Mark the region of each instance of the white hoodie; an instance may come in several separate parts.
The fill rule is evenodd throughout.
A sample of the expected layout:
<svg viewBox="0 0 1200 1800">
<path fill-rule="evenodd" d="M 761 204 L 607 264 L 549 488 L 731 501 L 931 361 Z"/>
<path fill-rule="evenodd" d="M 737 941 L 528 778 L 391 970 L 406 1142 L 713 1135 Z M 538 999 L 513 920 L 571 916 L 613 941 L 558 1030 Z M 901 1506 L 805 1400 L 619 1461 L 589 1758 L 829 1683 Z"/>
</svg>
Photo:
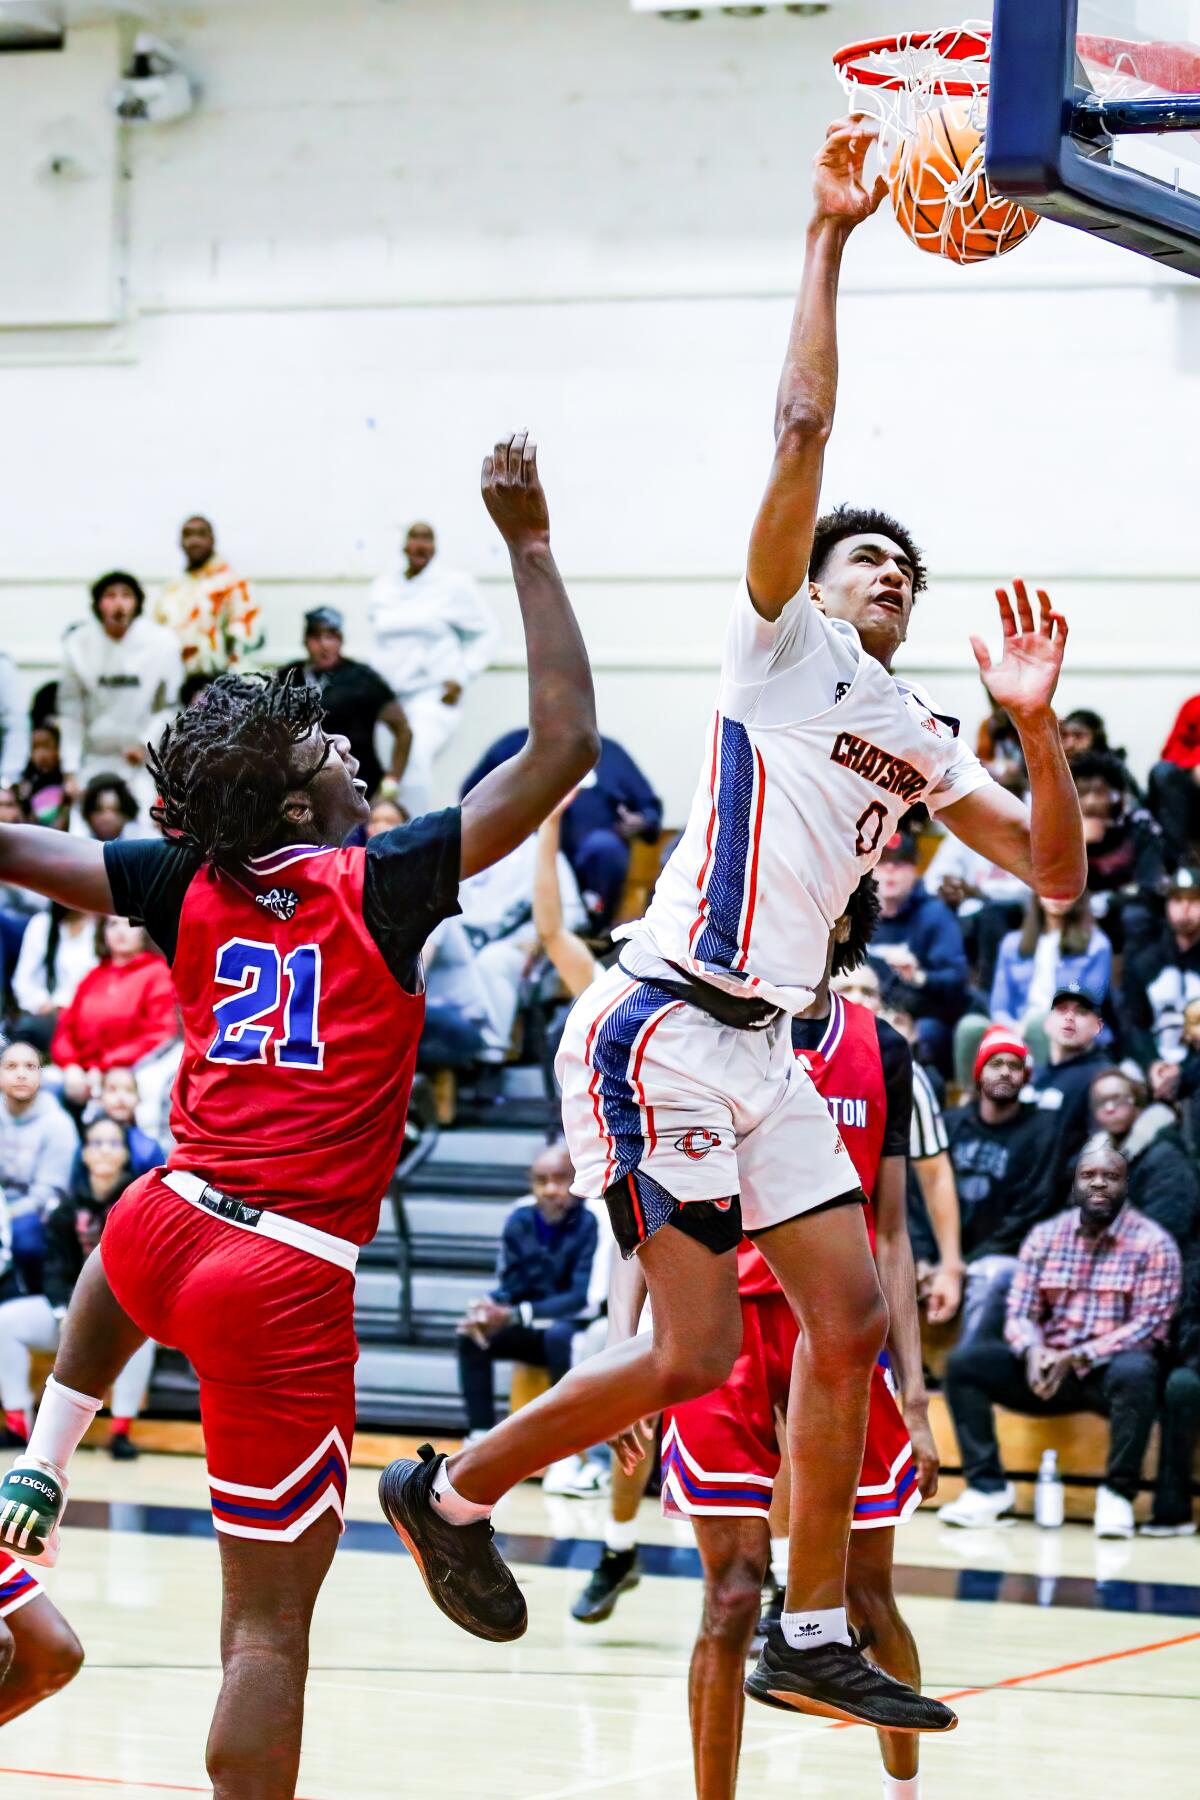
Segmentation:
<svg viewBox="0 0 1200 1800">
<path fill-rule="evenodd" d="M 127 747 L 153 742 L 175 713 L 183 671 L 177 638 L 169 631 L 139 616 L 119 641 L 108 636 L 97 619 L 89 618 L 68 629 L 64 637 L 58 696 L 63 772 L 86 780 L 99 771 L 131 776 L 122 756 Z"/>
<path fill-rule="evenodd" d="M 402 700 L 452 680 L 464 688 L 486 667 L 498 637 L 496 622 L 471 575 L 446 566 L 437 556 L 411 580 L 402 569 L 377 577 L 369 593 L 369 616 L 377 647 L 375 664 Z"/>
</svg>

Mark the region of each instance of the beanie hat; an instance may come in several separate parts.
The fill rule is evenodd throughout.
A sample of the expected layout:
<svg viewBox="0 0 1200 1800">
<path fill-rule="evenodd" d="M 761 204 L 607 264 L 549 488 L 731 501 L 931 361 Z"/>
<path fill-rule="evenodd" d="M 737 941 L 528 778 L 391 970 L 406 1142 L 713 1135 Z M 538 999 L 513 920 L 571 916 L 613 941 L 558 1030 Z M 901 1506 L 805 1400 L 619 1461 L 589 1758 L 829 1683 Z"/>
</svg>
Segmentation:
<svg viewBox="0 0 1200 1800">
<path fill-rule="evenodd" d="M 1007 1027 L 997 1026 L 989 1029 L 982 1039 L 974 1062 L 974 1079 L 977 1086 L 984 1066 L 991 1057 L 1003 1053 L 1012 1054 L 1022 1059 L 1028 1072 L 1031 1062 L 1028 1046 L 1018 1033 Z"/>
</svg>

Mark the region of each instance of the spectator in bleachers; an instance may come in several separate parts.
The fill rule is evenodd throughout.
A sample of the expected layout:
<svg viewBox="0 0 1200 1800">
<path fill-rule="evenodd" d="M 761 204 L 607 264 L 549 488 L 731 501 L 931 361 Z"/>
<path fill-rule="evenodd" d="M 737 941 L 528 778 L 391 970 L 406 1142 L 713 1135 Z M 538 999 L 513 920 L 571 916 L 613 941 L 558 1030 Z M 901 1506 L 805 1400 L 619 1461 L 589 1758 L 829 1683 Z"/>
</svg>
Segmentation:
<svg viewBox="0 0 1200 1800">
<path fill-rule="evenodd" d="M 25 1287 L 40 1289 L 46 1244 L 46 1219 L 50 1210 L 66 1193 L 79 1140 L 71 1121 L 53 1096 L 41 1089 L 41 1063 L 35 1046 L 15 1038 L 0 1053 L 0 1189 L 7 1215 L 11 1258 Z"/>
<path fill-rule="evenodd" d="M 29 726 L 21 679 L 14 661 L 6 652 L 0 651 L 0 784 L 14 787 L 22 775 L 29 753 Z"/>
<path fill-rule="evenodd" d="M 882 912 L 870 948 L 871 959 L 886 963 L 903 990 L 895 1002 L 916 1020 L 919 1058 L 949 1072 L 954 1024 L 964 1009 L 968 977 L 968 967 L 962 935 L 952 910 L 940 899 L 929 893 L 919 876 L 917 841 L 902 831 L 889 839 L 875 872 Z"/>
<path fill-rule="evenodd" d="M 555 1383 L 571 1368 L 573 1336 L 587 1326 L 589 1289 L 599 1241 L 596 1218 L 586 1205 L 569 1192 L 574 1173 L 566 1147 L 558 1144 L 541 1151 L 531 1168 L 532 1201 L 515 1205 L 504 1226 L 495 1285 L 489 1296 L 472 1302 L 458 1328 L 460 1380 L 470 1433 L 483 1433 L 494 1425 L 493 1363 L 512 1360 L 546 1368 Z"/>
<path fill-rule="evenodd" d="M 1193 1158 L 1200 1158 L 1200 996 L 1188 1003 L 1184 1008 L 1183 1039 L 1184 1060 L 1180 1062 L 1156 1062 L 1150 1066 L 1149 1083 L 1153 1099 L 1177 1106 L 1187 1147 Z"/>
<path fill-rule="evenodd" d="M 32 728 L 29 756 L 18 785 L 20 799 L 31 822 L 65 830 L 69 820 L 69 804 L 66 798 L 65 781 L 61 765 L 60 734 L 57 724 L 49 720 Z"/>
<path fill-rule="evenodd" d="M 963 1526 L 988 1525 L 1013 1508 L 1016 1493 L 1003 1468 L 996 1433 L 994 1405 L 1037 1417 L 1092 1411 L 1109 1418 L 1110 1440 L 1104 1483 L 1097 1491 L 1094 1524 L 1098 1536 L 1129 1538 L 1134 1531 L 1133 1504 L 1158 1403 L 1161 1354 L 1179 1298 L 1182 1264 L 1172 1237 L 1126 1203 L 1126 1163 L 1118 1151 L 1086 1148 L 1076 1168 L 1071 1209 L 1035 1227 L 1021 1245 L 1019 1266 L 1009 1294 L 1003 1340 L 980 1338 L 957 1348 L 948 1362 L 945 1387 L 968 1485 L 961 1497 L 939 1511 L 942 1522 Z"/>
<path fill-rule="evenodd" d="M 1007 932 L 1020 927 L 1031 894 L 1026 884 L 951 835 L 944 836 L 925 874 L 925 885 L 955 913 L 979 988 L 990 990 L 1000 943 Z"/>
<path fill-rule="evenodd" d="M 7 1016 L 11 994 L 11 985 L 28 922 L 35 912 L 44 910 L 46 903 L 38 901 L 20 887 L 0 882 L 0 1015 Z M 0 824 L 21 824 L 29 821 L 18 789 L 0 784 Z"/>
<path fill-rule="evenodd" d="M 629 869 L 632 843 L 638 839 L 651 844 L 657 843 L 662 823 L 662 803 L 627 750 L 613 739 L 602 737 L 599 762 L 577 789 L 561 820 L 561 847 L 576 876 L 594 930 L 605 931 L 614 920 Z M 463 798 L 486 775 L 520 751 L 527 737 L 527 728 L 517 728 L 495 741 L 468 775 L 461 789 Z"/>
<path fill-rule="evenodd" d="M 1073 981 L 1056 990 L 1044 1027 L 1049 1046 L 1049 1058 L 1034 1070 L 1030 1086 L 1038 1109 L 1056 1115 L 1061 1165 L 1073 1163 L 1090 1131 L 1090 1088 L 1099 1072 L 1110 1065 L 1111 1057 L 1099 1041 L 1104 1028 L 1100 1000 L 1086 986 Z"/>
<path fill-rule="evenodd" d="M 445 1069 L 463 1073 L 482 1063 L 497 1064 L 507 1060 L 512 1022 L 509 1018 L 507 1032 L 493 1027 L 492 995 L 481 973 L 477 951 L 467 927 L 459 916 L 441 921 L 425 944 L 423 955 L 426 989 L 425 1021 L 418 1051 L 418 1066 L 424 1073 Z"/>
<path fill-rule="evenodd" d="M 1200 694 L 1184 702 L 1162 752 L 1161 758 L 1151 771 L 1149 786 L 1150 804 L 1163 829 L 1170 858 L 1174 861 L 1190 862 L 1200 860 Z"/>
<path fill-rule="evenodd" d="M 998 1323 L 998 1308 L 1013 1275 L 1020 1246 L 1027 1232 L 1053 1210 L 1058 1155 L 1056 1121 L 1022 1098 L 1031 1065 L 1027 1046 L 1016 1033 L 999 1026 L 988 1032 L 978 1050 L 974 1070 L 976 1098 L 944 1115 L 960 1210 L 961 1253 L 967 1267 L 960 1342 L 966 1343 Z"/>
<path fill-rule="evenodd" d="M 118 1123 L 126 1132 L 133 1179 L 166 1163 L 163 1145 L 137 1125 L 137 1116 L 140 1094 L 136 1072 L 130 1067 L 117 1065 L 109 1068 L 103 1074 L 92 1117 L 106 1117 Z"/>
<path fill-rule="evenodd" d="M 33 1397 L 30 1382 L 29 1351 L 53 1352 L 57 1349 L 62 1320 L 86 1259 L 99 1243 L 107 1216 L 132 1179 L 126 1133 L 115 1121 L 102 1117 L 87 1126 L 66 1193 L 48 1216 L 44 1293 L 13 1298 L 0 1304 L 0 1400 L 11 1432 L 27 1435 Z M 154 1346 L 148 1342 L 141 1346 L 115 1381 L 112 1394 L 110 1453 L 120 1461 L 137 1457 L 129 1436 L 130 1425 L 141 1409 L 153 1364 Z"/>
<path fill-rule="evenodd" d="M 1142 1528 L 1145 1535 L 1163 1537 L 1190 1536 L 1196 1533 L 1192 1496 L 1193 1474 L 1197 1445 L 1200 1440 L 1200 1256 L 1194 1248 L 1184 1263 L 1182 1292 L 1168 1359 L 1169 1370 L 1161 1402 L 1159 1460 L 1151 1520 Z"/>
<path fill-rule="evenodd" d="M 1124 1047 L 1147 1070 L 1157 1062 L 1178 1062 L 1183 1055 L 1183 1020 L 1186 1007 L 1200 996 L 1200 868 L 1188 866 L 1179 869 L 1168 884 L 1165 922 L 1151 941 L 1125 959 L 1119 1006 Z"/>
<path fill-rule="evenodd" d="M 145 766 L 148 742 L 156 742 L 175 711 L 183 672 L 177 638 L 143 616 L 145 595 L 134 576 L 116 570 L 101 577 L 91 589 L 93 617 L 69 628 L 64 637 L 58 697 L 62 765 L 68 794 L 75 801 L 94 776 L 120 766 L 142 809 L 148 810 L 154 796 L 153 782 Z"/>
<path fill-rule="evenodd" d="M 395 800 L 387 797 L 378 797 L 371 807 L 366 832 L 368 839 L 392 829 L 408 821 L 408 814 Z"/>
<path fill-rule="evenodd" d="M 62 1071 L 64 1092 L 71 1105 L 81 1108 L 100 1091 L 102 1073 L 115 1066 L 136 1068 L 159 1057 L 178 1037 L 178 1018 L 167 963 L 151 945 L 144 930 L 127 919 L 111 917 L 103 922 L 103 954 L 99 965 L 81 981 L 72 1001 L 59 1015 L 51 1043 L 51 1061 Z"/>
<path fill-rule="evenodd" d="M 303 680 L 321 693 L 327 731 L 347 737 L 351 751 L 359 765 L 359 777 L 366 785 L 368 797 L 374 797 L 383 784 L 386 795 L 394 797 L 404 776 L 413 737 L 404 707 L 374 667 L 343 655 L 343 613 L 329 605 L 309 610 L 304 619 L 306 658 L 284 666 L 282 673 Z M 392 735 L 392 752 L 386 775 L 377 755 L 375 743 L 377 723 L 386 726 Z"/>
<path fill-rule="evenodd" d="M 986 1016 L 972 1011 L 960 1020 L 955 1033 L 955 1068 L 960 1085 L 965 1085 L 978 1045 L 990 1023 L 1008 1026 L 1032 1044 L 1036 1062 L 1045 1062 L 1050 1054 L 1045 1022 L 1056 992 L 1075 985 L 1085 988 L 1103 1002 L 1111 983 L 1113 951 L 1110 941 L 1094 922 L 1086 893 L 1072 904 L 1031 896 L 1022 928 L 1007 934 L 1001 942 Z"/>
<path fill-rule="evenodd" d="M 122 777 L 107 773 L 99 773 L 88 782 L 79 803 L 80 818 L 89 835 L 101 842 L 107 843 L 123 837 L 139 835 L 140 808 L 130 786 Z"/>
<path fill-rule="evenodd" d="M 42 1055 L 49 1056 L 50 1044 L 60 1012 L 72 1002 L 82 980 L 96 968 L 100 959 L 102 925 L 95 917 L 54 904 L 34 915 L 26 926 L 12 980 L 13 995 L 18 1012 L 15 1034 L 33 1043 Z"/>
<path fill-rule="evenodd" d="M 1137 1210 L 1172 1235 L 1183 1250 L 1190 1246 L 1200 1222 L 1200 1177 L 1192 1158 L 1188 1155 L 1175 1113 L 1167 1104 L 1151 1103 L 1147 1087 L 1122 1070 L 1110 1067 L 1093 1081 L 1090 1092 L 1092 1120 L 1096 1131 L 1121 1152 L 1127 1165 L 1129 1201 Z"/>
<path fill-rule="evenodd" d="M 1110 752 L 1105 722 L 1099 713 L 1087 708 L 1078 708 L 1066 715 L 1060 722 L 1060 736 L 1064 751 L 1069 762 L 1074 763 L 1078 757 L 1095 752 L 1106 754 Z"/>
<path fill-rule="evenodd" d="M 1161 900 L 1166 885 L 1167 855 L 1162 827 L 1140 800 L 1125 764 L 1116 754 L 1093 751 L 1075 756 L 1071 765 L 1083 817 L 1088 866 L 1088 889 L 1094 913 L 1117 951 L 1136 948 L 1151 934 L 1161 915 Z"/>
<path fill-rule="evenodd" d="M 171 631 L 177 641 L 186 674 L 213 677 L 235 668 L 260 649 L 264 640 L 259 610 L 248 582 L 236 574 L 227 562 L 217 554 L 214 528 L 203 515 L 193 515 L 184 522 L 179 539 L 186 565 L 182 573 L 166 584 L 154 603 L 153 622 Z"/>
<path fill-rule="evenodd" d="M 404 565 L 377 577 L 370 591 L 368 610 L 377 649 L 373 660 L 404 708 L 413 736 L 401 797 L 413 817 L 430 806 L 434 763 L 461 722 L 465 691 L 487 666 L 498 636 L 495 620 L 472 577 L 441 562 L 433 527 L 420 521 L 409 528 L 404 545 Z"/>
</svg>

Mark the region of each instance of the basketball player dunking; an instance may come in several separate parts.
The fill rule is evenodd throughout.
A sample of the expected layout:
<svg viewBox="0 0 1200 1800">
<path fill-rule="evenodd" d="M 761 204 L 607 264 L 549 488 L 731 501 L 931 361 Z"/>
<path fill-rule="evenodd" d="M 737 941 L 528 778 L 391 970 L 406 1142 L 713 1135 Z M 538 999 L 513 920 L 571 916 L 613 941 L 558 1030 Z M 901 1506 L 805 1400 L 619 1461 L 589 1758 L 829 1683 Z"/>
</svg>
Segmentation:
<svg viewBox="0 0 1200 1800">
<path fill-rule="evenodd" d="M 938 1464 L 924 1391 L 914 1269 L 906 1222 L 906 1176 L 912 1100 L 912 1055 L 902 1036 L 868 1010 L 831 993 L 827 974 L 809 1014 L 792 1022 L 792 1044 L 838 1125 L 865 1193 L 872 1198 L 866 1218 L 890 1315 L 888 1351 L 873 1370 L 866 1447 L 856 1498 L 847 1573 L 849 1619 L 874 1661 L 905 1682 L 919 1683 L 917 1648 L 896 1606 L 892 1584 L 895 1527 L 936 1490 Z M 786 1299 L 755 1246 L 745 1239 L 737 1252 L 744 1342 L 728 1382 L 710 1394 L 668 1410 L 663 1421 L 663 1511 L 693 1524 L 704 1572 L 704 1608 L 688 1681 L 697 1800 L 734 1800 L 742 1729 L 744 1667 L 755 1629 L 770 1550 L 769 1516 L 780 1462 L 775 1415 L 787 1405 L 798 1328 Z M 871 877 L 860 884 L 830 943 L 830 966 L 834 975 L 859 967 L 879 910 Z M 918 1738 L 883 1732 L 884 1800 L 918 1800 Z M 779 1626 L 767 1630 L 766 1668 L 779 1650 Z M 761 1685 L 763 1664 L 749 1678 Z"/>
<path fill-rule="evenodd" d="M 629 930 L 617 966 L 576 1002 L 558 1055 L 565 1125 L 581 1196 L 606 1197 L 617 1241 L 650 1288 L 654 1333 L 613 1346 L 454 1458 L 392 1464 L 380 1484 L 385 1511 L 413 1549 L 435 1602 L 466 1628 L 490 1637 L 513 1606 L 508 1582 L 482 1583 L 454 1528 L 483 1520 L 504 1491 L 543 1466 L 723 1382 L 742 1342 L 735 1252 L 745 1229 L 754 1237 L 801 1325 L 787 1425 L 793 1482 L 790 1562 L 782 1638 L 770 1665 L 769 1698 L 805 1710 L 892 1729 L 947 1729 L 954 1716 L 876 1669 L 850 1642 L 845 1606 L 847 1543 L 865 1440 L 870 1379 L 888 1324 L 852 1162 L 824 1104 L 791 1051 L 789 1016 L 808 1008 L 824 971 L 829 931 L 906 810 L 920 800 L 958 836 L 1043 894 L 1066 899 L 1083 891 L 1086 869 L 1079 808 L 1051 705 L 1062 663 L 1067 627 L 1043 595 L 1037 622 L 1022 588 L 1000 600 L 1004 655 L 994 667 L 982 642 L 972 640 L 987 689 L 1019 729 L 1030 776 L 1031 810 L 990 780 L 949 721 L 891 669 L 925 573 L 908 533 L 884 514 L 843 512 L 818 521 L 818 498 L 837 385 L 836 302 L 842 257 L 850 233 L 876 210 L 885 188 L 863 185 L 871 126 L 850 119 L 833 125 L 815 161 L 815 215 L 776 408 L 774 460 L 730 622 L 716 711 L 687 828 L 661 876 L 648 915 Z"/>
<path fill-rule="evenodd" d="M 182 1350 L 196 1368 L 223 1579 L 222 1686 L 207 1751 L 216 1800 L 284 1800 L 296 1790 L 311 1613 L 338 1540 L 355 1416 L 353 1298 L 357 1249 L 373 1236 L 401 1141 L 424 1010 L 420 950 L 437 921 L 458 911 L 458 882 L 516 848 L 595 763 L 598 747 L 588 658 L 549 548 L 549 521 L 533 446 L 523 434 L 499 444 L 484 466 L 484 500 L 509 548 L 529 649 L 530 733 L 525 747 L 453 809 L 426 816 L 356 847 L 341 847 L 369 815 L 347 739 L 326 734 L 314 688 L 225 676 L 167 732 L 151 759 L 165 840 L 102 845 L 38 828 L 0 827 L 1 875 L 75 908 L 139 919 L 171 963 L 185 1043 L 173 1101 L 171 1163 L 136 1182 L 116 1205 L 78 1283 L 27 1452 L 0 1485 L 0 1541 L 32 1562 L 55 1561 L 70 1459 L 112 1379 L 145 1336 Z M 459 1535 L 486 1562 L 489 1529 Z"/>
</svg>

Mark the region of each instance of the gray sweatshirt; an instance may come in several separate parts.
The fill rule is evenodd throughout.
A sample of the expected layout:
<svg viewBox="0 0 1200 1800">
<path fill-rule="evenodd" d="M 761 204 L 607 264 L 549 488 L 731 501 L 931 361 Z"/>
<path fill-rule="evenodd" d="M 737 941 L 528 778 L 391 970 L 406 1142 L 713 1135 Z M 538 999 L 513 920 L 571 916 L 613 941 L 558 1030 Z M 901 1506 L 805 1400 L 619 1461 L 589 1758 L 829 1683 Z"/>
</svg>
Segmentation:
<svg viewBox="0 0 1200 1800">
<path fill-rule="evenodd" d="M 10 1218 L 33 1212 L 43 1215 L 66 1194 L 80 1139 L 68 1115 L 52 1096 L 41 1091 L 23 1114 L 13 1115 L 6 1100 L 0 1097 L 0 1185 Z"/>
</svg>

